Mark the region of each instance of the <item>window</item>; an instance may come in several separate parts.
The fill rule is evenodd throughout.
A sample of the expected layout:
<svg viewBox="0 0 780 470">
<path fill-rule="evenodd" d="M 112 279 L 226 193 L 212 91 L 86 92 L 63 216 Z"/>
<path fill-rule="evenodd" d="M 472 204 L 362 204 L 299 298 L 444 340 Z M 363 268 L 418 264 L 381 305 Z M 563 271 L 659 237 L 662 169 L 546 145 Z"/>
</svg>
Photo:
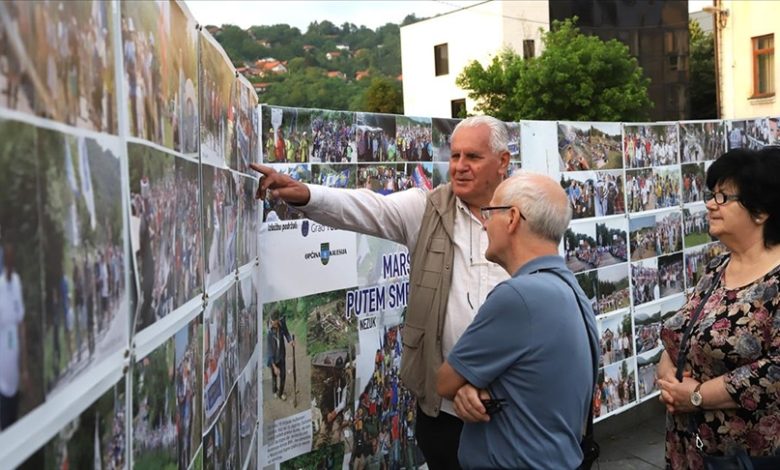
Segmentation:
<svg viewBox="0 0 780 470">
<path fill-rule="evenodd" d="M 535 57 L 535 41 L 532 39 L 528 40 L 523 40 L 523 59 L 529 59 Z"/>
<path fill-rule="evenodd" d="M 457 100 L 451 100 L 451 118 L 466 118 L 466 106 L 465 99 L 459 99 Z"/>
<path fill-rule="evenodd" d="M 774 41 L 773 34 L 752 38 L 753 60 L 753 97 L 761 97 L 774 95 Z"/>
<path fill-rule="evenodd" d="M 434 46 L 435 74 L 436 76 L 447 75 L 448 73 L 448 44 L 442 44 Z"/>
</svg>

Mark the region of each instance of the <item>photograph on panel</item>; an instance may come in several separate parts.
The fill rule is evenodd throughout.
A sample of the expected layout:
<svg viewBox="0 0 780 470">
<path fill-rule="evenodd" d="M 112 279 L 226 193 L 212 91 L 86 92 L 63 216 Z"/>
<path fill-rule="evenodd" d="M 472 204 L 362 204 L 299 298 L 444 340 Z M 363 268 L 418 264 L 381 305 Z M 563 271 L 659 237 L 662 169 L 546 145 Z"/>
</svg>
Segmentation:
<svg viewBox="0 0 780 470">
<path fill-rule="evenodd" d="M 631 273 L 633 305 L 637 306 L 660 298 L 660 288 L 658 278 L 658 258 L 650 258 L 637 262 L 631 263 Z"/>
<path fill-rule="evenodd" d="M 304 214 L 293 206 L 288 204 L 280 198 L 275 198 L 268 192 L 262 201 L 263 207 L 263 222 L 269 223 L 287 220 L 294 220 L 304 218 Z M 275 164 L 271 165 L 275 171 L 289 176 L 295 180 L 304 183 L 313 183 L 312 165 L 299 163 L 293 164 Z M 262 203 L 258 199 L 257 204 Z M 352 170 L 355 170 L 353 165 Z"/>
<path fill-rule="evenodd" d="M 186 14 L 175 1 L 157 2 L 127 2 L 121 4 L 122 26 L 122 45 L 126 90 L 123 102 L 127 104 L 130 136 L 137 137 L 183 153 L 197 153 L 198 89 L 197 39 L 196 22 Z"/>
<path fill-rule="evenodd" d="M 238 170 L 243 173 L 255 175 L 254 171 L 249 168 L 249 163 L 259 163 L 258 144 L 257 112 L 258 96 L 251 84 L 241 75 L 238 80 L 237 93 L 238 91 L 238 104 L 237 109 L 238 117 L 236 123 L 236 132 L 238 159 Z"/>
<path fill-rule="evenodd" d="M 177 412 L 176 417 L 178 459 L 178 468 L 188 468 L 201 442 L 202 432 L 202 355 L 203 333 L 200 315 L 174 335 L 173 340 L 175 348 L 174 357 L 176 397 Z"/>
<path fill-rule="evenodd" d="M 241 454 L 240 462 L 245 463 L 250 452 L 257 454 L 256 446 L 252 447 L 254 436 L 257 428 L 258 394 L 258 388 L 259 380 L 257 375 L 258 371 L 258 367 L 259 349 L 258 353 L 253 355 L 242 372 L 237 383 L 238 393 L 238 418 L 237 423 Z"/>
<path fill-rule="evenodd" d="M 628 212 L 633 213 L 656 209 L 657 205 L 654 184 L 654 176 L 652 167 L 651 168 L 637 169 L 626 170 L 626 184 L 625 188 L 627 199 L 627 208 Z"/>
<path fill-rule="evenodd" d="M 432 126 L 430 117 L 416 117 L 396 115 L 396 145 L 397 159 L 400 160 L 416 162 L 429 162 L 433 160 Z"/>
<path fill-rule="evenodd" d="M 434 161 L 441 162 L 449 162 L 451 155 L 451 150 L 450 148 L 452 135 L 455 128 L 461 120 L 459 119 L 435 118 L 431 118 L 432 135 L 433 157 Z"/>
<path fill-rule="evenodd" d="M 699 202 L 699 204 L 684 205 L 683 212 L 684 242 L 685 247 L 687 248 L 708 243 L 715 240 L 709 234 L 709 223 L 708 212 L 705 204 Z"/>
<path fill-rule="evenodd" d="M 345 443 L 338 443 L 317 449 L 281 463 L 279 467 L 282 470 L 317 469 L 336 469 L 344 467 L 345 447 Z M 385 457 L 389 455 L 389 448 L 386 453 L 380 453 L 381 457 L 375 458 L 376 468 L 382 468 L 381 464 L 385 461 Z M 377 450 L 383 451 L 386 449 L 377 445 Z"/>
<path fill-rule="evenodd" d="M 631 256 L 631 261 L 637 261 L 662 255 L 682 250 L 681 215 L 680 210 L 672 210 L 646 215 L 632 216 L 629 220 Z"/>
<path fill-rule="evenodd" d="M 736 148 L 747 148 L 755 150 L 759 149 L 766 145 L 780 145 L 780 117 L 776 117 L 741 120 L 726 121 L 726 126 L 728 138 L 728 150 Z"/>
<path fill-rule="evenodd" d="M 594 417 L 603 416 L 629 405 L 636 400 L 636 393 L 635 389 L 636 375 L 632 360 L 615 363 L 605 367 L 599 371 L 597 385 L 594 400 Z"/>
<path fill-rule="evenodd" d="M 598 300 L 598 274 L 596 270 L 593 270 L 585 272 L 574 275 L 579 285 L 589 300 L 595 315 L 600 315 Z"/>
<path fill-rule="evenodd" d="M 124 253 L 125 224 L 123 219 L 119 152 L 116 140 L 108 135 L 97 139 L 63 134 L 52 130 L 38 129 L 40 181 L 39 196 L 41 229 L 45 236 L 41 249 L 44 269 L 41 284 L 46 300 L 44 304 L 43 371 L 47 396 L 51 396 L 84 372 L 91 365 L 126 347 L 128 335 L 128 298 L 125 286 Z"/>
<path fill-rule="evenodd" d="M 632 321 L 630 312 L 626 311 L 623 313 L 619 313 L 603 317 L 598 320 L 598 326 L 599 330 L 601 351 L 599 367 L 603 367 L 629 358 L 633 356 L 633 334 Z"/>
<path fill-rule="evenodd" d="M 686 289 L 690 289 L 696 286 L 703 275 L 708 264 L 717 257 L 726 251 L 725 245 L 717 242 L 707 244 L 688 249 L 684 253 L 685 277 L 686 285 Z"/>
<path fill-rule="evenodd" d="M 566 192 L 573 210 L 573 219 L 605 216 L 625 213 L 623 180 L 622 171 L 596 171 L 594 172 L 576 172 L 562 173 L 560 183 Z"/>
<path fill-rule="evenodd" d="M 714 160 L 725 152 L 725 126 L 723 121 L 697 121 L 695 122 L 680 122 L 680 157 L 681 163 L 686 163 L 701 162 L 709 160 Z"/>
<path fill-rule="evenodd" d="M 312 166 L 312 183 L 328 187 L 343 188 L 348 188 L 352 189 L 356 187 L 356 182 L 357 166 L 353 164 L 318 164 Z"/>
<path fill-rule="evenodd" d="M 45 464 L 38 467 L 48 469 L 113 469 L 118 470 L 127 468 L 125 452 L 128 444 L 125 425 L 127 417 L 125 380 L 121 379 L 72 421 L 63 427 L 43 448 Z M 20 468 L 26 468 L 23 464 Z"/>
<path fill-rule="evenodd" d="M 679 147 L 677 123 L 660 124 L 624 125 L 623 148 L 625 160 L 625 168 L 643 168 L 670 165 L 679 163 L 678 155 Z"/>
<path fill-rule="evenodd" d="M 681 171 L 679 165 L 673 165 L 662 167 L 655 167 L 653 170 L 653 181 L 650 182 L 651 188 L 655 193 L 655 198 L 656 208 L 663 208 L 679 206 L 681 201 L 680 180 L 681 182 Z"/>
<path fill-rule="evenodd" d="M 391 163 L 389 164 L 361 164 L 357 165 L 357 187 L 371 190 L 382 195 L 386 195 L 414 187 L 414 182 L 406 173 L 406 163 Z"/>
<path fill-rule="evenodd" d="M 240 454 L 239 450 L 237 392 L 233 389 L 225 405 L 221 410 L 218 418 L 211 428 L 207 430 L 203 438 L 204 455 L 203 470 L 236 469 L 240 468 Z"/>
<path fill-rule="evenodd" d="M 259 231 L 261 222 L 260 213 L 262 201 L 255 199 L 255 194 L 258 184 L 258 180 L 241 175 L 237 175 L 237 200 L 238 206 L 237 249 L 237 265 L 240 267 L 255 260 L 258 255 Z"/>
<path fill-rule="evenodd" d="M 200 147 L 201 161 L 214 166 L 236 168 L 237 163 L 231 160 L 231 153 L 235 148 L 233 101 L 236 96 L 237 81 L 234 68 L 220 45 L 208 34 L 204 32 L 200 34 L 200 66 L 201 71 L 200 94 Z"/>
<path fill-rule="evenodd" d="M 703 193 L 706 189 L 706 172 L 704 163 L 689 163 L 681 165 L 682 181 L 682 195 L 683 203 L 704 202 Z"/>
<path fill-rule="evenodd" d="M 230 326 L 235 320 L 230 318 L 235 316 L 235 294 L 231 295 L 235 288 L 231 288 L 219 297 L 210 299 L 204 312 L 203 325 L 204 348 L 203 363 L 203 397 L 204 419 L 203 424 L 204 430 L 210 427 L 214 422 L 225 402 L 237 375 L 237 358 L 232 350 L 234 340 L 229 337 Z"/>
<path fill-rule="evenodd" d="M 627 246 L 625 224 L 625 218 L 615 218 L 607 220 L 603 220 L 599 222 L 587 221 L 578 221 L 572 222 L 564 234 L 563 241 L 567 266 L 574 272 L 578 272 L 599 267 L 603 267 L 625 262 L 627 254 Z"/>
<path fill-rule="evenodd" d="M 261 367 L 264 430 L 272 429 L 275 421 L 289 417 L 313 407 L 311 387 L 311 360 L 309 355 L 307 334 L 309 313 L 320 309 L 327 298 L 327 294 L 318 294 L 310 296 L 264 304 L 262 308 L 263 316 L 262 343 L 264 362 Z M 271 444 L 276 438 L 269 432 L 263 432 L 263 445 Z M 341 290 L 340 297 L 343 303 L 344 295 Z"/>
<path fill-rule="evenodd" d="M 141 331 L 183 304 L 201 293 L 203 277 L 200 214 L 200 192 L 197 163 L 141 144 L 128 143 L 128 158 L 130 193 L 130 232 L 132 252 L 135 258 L 140 288 L 140 305 L 135 322 L 135 331 Z"/>
<path fill-rule="evenodd" d="M 433 188 L 435 188 L 450 181 L 449 164 L 450 163 L 434 162 L 432 164 L 432 177 L 431 181 Z"/>
<path fill-rule="evenodd" d="M 205 231 L 205 250 L 206 270 L 205 275 L 207 287 L 213 284 L 236 270 L 237 262 L 238 196 L 236 192 L 236 181 L 238 175 L 225 168 L 220 168 L 207 165 L 201 165 L 202 183 L 203 212 Z"/>
<path fill-rule="evenodd" d="M 656 381 L 657 369 L 663 350 L 661 348 L 642 353 L 637 355 L 637 368 L 639 395 L 640 400 L 649 395 L 659 390 Z"/>
<path fill-rule="evenodd" d="M 558 148 L 560 159 L 560 168 L 564 171 L 584 171 L 618 169 L 623 168 L 621 139 L 623 138 L 620 123 L 592 122 L 558 122 Z"/>
<path fill-rule="evenodd" d="M 133 371 L 133 450 L 134 468 L 177 468 L 179 463 L 177 421 L 179 410 L 176 393 L 175 344 L 174 339 L 169 339 L 145 357 L 138 360 Z"/>
<path fill-rule="evenodd" d="M 668 255 L 662 256 L 658 258 L 658 272 L 659 280 L 660 298 L 664 298 L 674 294 L 681 293 L 685 290 L 685 283 L 683 265 L 683 252 L 678 252 Z"/>
<path fill-rule="evenodd" d="M 660 335 L 663 321 L 661 311 L 664 303 L 656 303 L 636 308 L 634 312 L 634 333 L 636 352 L 638 354 L 643 354 L 657 349 L 662 346 Z"/>
<path fill-rule="evenodd" d="M 259 283 L 259 269 L 254 269 L 251 274 L 238 281 L 237 312 L 238 363 L 238 369 L 243 370 L 257 348 L 258 344 L 258 305 Z"/>
<path fill-rule="evenodd" d="M 45 298 L 40 288 L 44 276 L 41 249 L 43 242 L 37 197 L 39 190 L 38 157 L 45 147 L 37 138 L 37 129 L 33 126 L 25 123 L 0 119 L 0 164 L 6 171 L 0 172 L 0 290 L 3 294 L 0 300 L 0 355 L 3 359 L 0 368 L 1 387 L 0 394 L 4 404 L 3 412 L 0 416 L 0 432 L 4 432 L 44 400 L 43 368 L 44 358 L 41 340 L 45 335 L 42 312 L 46 311 Z M 86 325 L 80 325 L 80 330 L 86 335 Z M 75 302 L 80 312 L 82 303 Z M 64 322 L 60 315 L 55 315 Z"/>
<path fill-rule="evenodd" d="M 396 141 L 396 116 L 389 114 L 368 113 L 360 112 L 355 114 L 355 134 L 357 154 L 357 162 L 364 163 L 395 162 L 399 159 Z"/>
<path fill-rule="evenodd" d="M 312 137 L 310 161 L 314 163 L 355 163 L 357 157 L 354 119 L 356 114 L 349 112 L 326 110 L 316 110 L 311 112 L 311 129 Z"/>
<path fill-rule="evenodd" d="M 423 190 L 424 191 L 429 191 L 433 189 L 433 169 L 435 164 L 430 162 L 420 163 L 408 162 L 405 167 L 407 174 L 411 180 L 411 184 L 415 187 Z"/>
<path fill-rule="evenodd" d="M 371 286 L 383 283 L 400 281 L 408 279 L 411 267 L 409 254 L 406 246 L 385 239 L 363 234 L 356 234 L 357 272 L 358 286 Z"/>
<path fill-rule="evenodd" d="M 610 312 L 628 307 L 630 303 L 629 296 L 629 275 L 628 264 L 620 264 L 597 270 L 598 287 L 596 292 L 597 296 L 597 314 L 605 314 Z"/>
<path fill-rule="evenodd" d="M 520 164 L 521 160 L 521 122 L 506 122 L 507 131 L 509 136 L 508 148 L 510 153 L 510 161 Z"/>
<path fill-rule="evenodd" d="M 118 133 L 117 125 L 114 44 L 113 3 L 93 0 L 80 2 L 1 2 L 0 7 L 0 41 L 3 45 L 0 52 L 0 107 L 50 119 L 80 128 L 114 134 Z"/>
<path fill-rule="evenodd" d="M 263 156 L 262 161 L 267 164 L 272 163 L 276 164 L 287 163 L 309 163 L 312 153 L 313 134 L 312 129 L 312 110 L 263 105 L 261 109 L 262 117 L 262 130 L 260 136 L 262 142 Z"/>
</svg>

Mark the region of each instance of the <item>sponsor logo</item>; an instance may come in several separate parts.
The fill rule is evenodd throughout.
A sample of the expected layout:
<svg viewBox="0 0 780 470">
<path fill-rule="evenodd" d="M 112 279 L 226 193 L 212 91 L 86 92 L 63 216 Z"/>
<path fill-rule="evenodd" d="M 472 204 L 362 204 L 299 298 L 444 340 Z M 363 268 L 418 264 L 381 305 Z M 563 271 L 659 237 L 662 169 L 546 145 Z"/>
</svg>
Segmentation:
<svg viewBox="0 0 780 470">
<path fill-rule="evenodd" d="M 329 243 L 322 243 L 320 246 L 320 260 L 323 265 L 327 265 L 329 261 L 330 257 L 330 247 Z"/>
<path fill-rule="evenodd" d="M 329 262 L 331 257 L 335 256 L 346 255 L 348 250 L 345 248 L 338 248 L 330 249 L 330 242 L 325 243 L 321 243 L 319 251 L 310 251 L 303 254 L 304 260 L 310 260 L 319 259 L 322 265 L 327 265 Z"/>
<path fill-rule="evenodd" d="M 301 226 L 301 233 L 303 237 L 307 237 L 309 233 L 309 221 L 307 220 L 303 220 Z"/>
</svg>

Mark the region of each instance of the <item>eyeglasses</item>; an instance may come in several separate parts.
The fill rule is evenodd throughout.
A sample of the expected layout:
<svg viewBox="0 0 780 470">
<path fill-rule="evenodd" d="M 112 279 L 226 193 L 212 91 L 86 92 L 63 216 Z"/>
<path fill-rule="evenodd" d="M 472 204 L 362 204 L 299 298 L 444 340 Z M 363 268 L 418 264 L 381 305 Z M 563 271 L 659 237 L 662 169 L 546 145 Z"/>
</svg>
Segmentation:
<svg viewBox="0 0 780 470">
<path fill-rule="evenodd" d="M 739 201 L 740 199 L 739 195 L 733 195 L 727 194 L 721 191 L 715 192 L 708 191 L 704 191 L 703 196 L 705 201 L 708 202 L 714 198 L 716 205 L 724 205 L 731 201 Z"/>
<path fill-rule="evenodd" d="M 480 208 L 480 212 L 482 217 L 485 221 L 489 220 L 492 211 L 501 210 L 509 210 L 516 207 L 515 206 L 506 205 L 502 206 L 485 206 Z M 521 219 L 525 220 L 525 218 L 518 208 L 518 212 L 521 218 Z"/>
</svg>

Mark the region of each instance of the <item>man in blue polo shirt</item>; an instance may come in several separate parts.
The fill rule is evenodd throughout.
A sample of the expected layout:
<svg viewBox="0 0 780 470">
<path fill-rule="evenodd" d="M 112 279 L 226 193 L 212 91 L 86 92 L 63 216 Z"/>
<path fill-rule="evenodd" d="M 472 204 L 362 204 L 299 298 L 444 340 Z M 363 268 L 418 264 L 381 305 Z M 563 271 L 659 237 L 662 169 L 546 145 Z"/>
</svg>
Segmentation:
<svg viewBox="0 0 780 470">
<path fill-rule="evenodd" d="M 565 192 L 555 181 L 543 175 L 520 172 L 497 187 L 490 206 L 481 208 L 489 241 L 485 258 L 502 266 L 512 277 L 496 286 L 438 371 L 437 383 L 438 393 L 453 400 L 456 413 L 464 422 L 458 455 L 462 468 L 528 468 L 575 469 L 582 463 L 583 456 L 579 445 L 591 403 L 597 357 L 589 342 L 598 344 L 595 318 L 588 299 L 558 253 L 558 247 L 572 215 Z M 497 411 L 482 401 L 488 398 L 502 401 Z"/>
</svg>

